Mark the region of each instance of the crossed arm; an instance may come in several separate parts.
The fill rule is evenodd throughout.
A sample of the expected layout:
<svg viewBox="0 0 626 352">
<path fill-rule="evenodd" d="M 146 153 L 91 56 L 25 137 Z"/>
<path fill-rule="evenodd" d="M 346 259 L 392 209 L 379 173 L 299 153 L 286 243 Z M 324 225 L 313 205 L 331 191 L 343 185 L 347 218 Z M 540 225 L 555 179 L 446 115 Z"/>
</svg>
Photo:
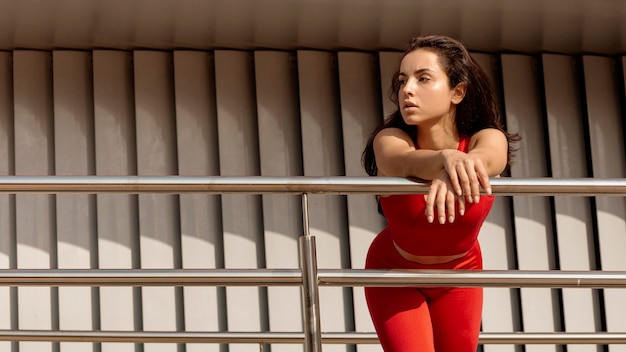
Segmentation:
<svg viewBox="0 0 626 352">
<path fill-rule="evenodd" d="M 490 177 L 498 177 L 506 167 L 507 161 L 508 143 L 504 133 L 495 129 L 484 129 L 471 136 L 468 154 L 454 149 L 433 150 L 417 149 L 408 135 L 399 129 L 393 128 L 383 129 L 374 139 L 374 149 L 379 176 L 414 177 L 432 182 L 426 197 L 426 216 L 430 222 L 434 221 L 436 215 L 440 223 L 453 222 L 455 217 L 455 203 L 459 204 L 459 213 L 463 216 L 465 209 L 465 202 L 478 202 L 481 187 L 487 194 L 491 194 Z"/>
</svg>

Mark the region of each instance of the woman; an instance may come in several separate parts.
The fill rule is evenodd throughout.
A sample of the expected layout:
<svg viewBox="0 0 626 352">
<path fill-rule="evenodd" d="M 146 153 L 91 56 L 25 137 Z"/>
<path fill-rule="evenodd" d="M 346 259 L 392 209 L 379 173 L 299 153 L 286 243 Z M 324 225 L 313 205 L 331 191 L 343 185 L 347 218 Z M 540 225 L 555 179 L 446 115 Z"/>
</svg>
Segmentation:
<svg viewBox="0 0 626 352">
<path fill-rule="evenodd" d="M 503 129 L 494 94 L 487 76 L 460 42 L 444 36 L 420 36 L 412 39 L 392 80 L 393 100 L 399 107 L 372 134 L 363 153 L 364 166 L 370 176 L 410 177 L 431 181 L 428 194 L 380 196 L 380 205 L 388 224 L 372 242 L 366 260 L 366 269 L 482 269 L 482 259 L 477 235 L 493 204 L 489 177 L 497 177 L 507 168 L 511 153 L 510 143 L 520 138 Z M 476 350 L 481 320 L 483 296 L 482 288 L 426 287 L 366 287 L 365 292 L 369 310 L 381 344 L 386 352 L 467 352 Z M 487 195 L 480 195 L 481 187 Z"/>
</svg>

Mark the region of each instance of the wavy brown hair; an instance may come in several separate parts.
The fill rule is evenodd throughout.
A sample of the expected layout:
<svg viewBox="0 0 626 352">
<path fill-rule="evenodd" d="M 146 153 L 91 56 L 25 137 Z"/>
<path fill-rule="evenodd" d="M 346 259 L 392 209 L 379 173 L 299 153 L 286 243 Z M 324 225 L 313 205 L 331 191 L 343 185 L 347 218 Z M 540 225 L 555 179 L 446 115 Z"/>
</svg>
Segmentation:
<svg viewBox="0 0 626 352">
<path fill-rule="evenodd" d="M 494 128 L 503 132 L 509 142 L 507 162 L 507 167 L 509 166 L 514 150 L 511 144 L 520 140 L 519 134 L 510 134 L 504 129 L 501 116 L 496 101 L 496 96 L 488 77 L 484 71 L 473 58 L 462 43 L 450 37 L 433 35 L 413 37 L 408 44 L 402 58 L 417 49 L 425 49 L 436 53 L 443 71 L 447 74 L 450 88 L 462 83 L 466 84 L 466 93 L 464 99 L 456 106 L 455 121 L 456 129 L 461 136 L 468 137 L 483 129 Z M 417 135 L 417 128 L 406 124 L 399 111 L 398 93 L 400 88 L 399 78 L 399 70 L 392 76 L 391 93 L 390 98 L 395 104 L 398 109 L 390 115 L 378 126 L 371 132 L 362 155 L 363 166 L 368 175 L 373 176 L 377 175 L 377 167 L 374 154 L 373 143 L 376 134 L 383 129 L 393 127 L 401 129 L 409 135 L 415 143 Z"/>
</svg>

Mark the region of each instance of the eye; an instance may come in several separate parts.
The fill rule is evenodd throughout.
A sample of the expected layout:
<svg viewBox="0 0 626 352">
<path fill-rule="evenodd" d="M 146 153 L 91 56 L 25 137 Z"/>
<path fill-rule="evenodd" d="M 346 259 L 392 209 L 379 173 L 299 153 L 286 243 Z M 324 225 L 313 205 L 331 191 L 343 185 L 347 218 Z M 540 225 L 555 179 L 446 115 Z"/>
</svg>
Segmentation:
<svg viewBox="0 0 626 352">
<path fill-rule="evenodd" d="M 398 84 L 401 86 L 406 84 L 407 80 L 403 78 L 399 78 L 401 79 L 398 79 Z"/>
<path fill-rule="evenodd" d="M 418 80 L 420 82 L 426 82 L 430 80 L 430 77 L 426 76 L 420 76 Z"/>
</svg>

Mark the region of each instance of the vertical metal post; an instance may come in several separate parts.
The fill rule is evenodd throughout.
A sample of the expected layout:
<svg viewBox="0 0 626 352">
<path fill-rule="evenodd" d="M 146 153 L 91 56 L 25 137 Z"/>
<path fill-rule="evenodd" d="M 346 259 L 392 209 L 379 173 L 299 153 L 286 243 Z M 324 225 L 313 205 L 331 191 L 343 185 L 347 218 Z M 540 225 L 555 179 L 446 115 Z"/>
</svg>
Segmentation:
<svg viewBox="0 0 626 352">
<path fill-rule="evenodd" d="M 304 334 L 304 342 L 305 352 L 321 352 L 321 329 L 320 325 L 319 292 L 315 240 L 315 239 L 310 233 L 309 229 L 308 198 L 306 192 L 302 196 L 303 221 L 304 235 L 299 238 L 300 261 L 303 283 L 303 288 L 302 292 L 303 296 Z"/>
</svg>

